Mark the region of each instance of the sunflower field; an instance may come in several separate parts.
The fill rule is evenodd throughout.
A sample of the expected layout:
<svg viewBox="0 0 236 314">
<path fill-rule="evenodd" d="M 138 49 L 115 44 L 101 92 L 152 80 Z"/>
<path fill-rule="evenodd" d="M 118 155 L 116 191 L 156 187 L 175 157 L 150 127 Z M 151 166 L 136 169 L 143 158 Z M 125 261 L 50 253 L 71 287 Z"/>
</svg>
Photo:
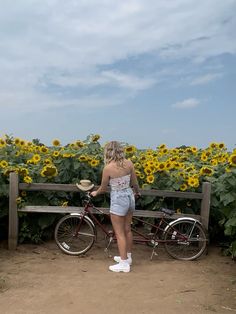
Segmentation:
<svg viewBox="0 0 236 314">
<path fill-rule="evenodd" d="M 210 221 L 209 229 L 210 237 L 226 247 L 229 254 L 236 255 L 236 149 L 229 152 L 224 143 L 211 142 L 205 149 L 192 146 L 183 146 L 169 149 L 165 144 L 161 144 L 154 149 L 139 149 L 132 145 L 124 143 L 125 154 L 134 164 L 141 189 L 152 189 L 201 192 L 202 182 L 210 182 L 212 186 Z M 37 139 L 30 141 L 6 135 L 0 139 L 0 238 L 7 236 L 8 214 L 9 172 L 17 172 L 21 182 L 29 184 L 33 182 L 38 183 L 75 183 L 82 179 L 89 179 L 96 184 L 100 183 L 103 165 L 103 147 L 99 141 L 101 137 L 97 134 L 91 134 L 84 140 L 77 140 L 64 146 L 61 145 L 60 140 L 54 139 L 51 146 L 46 146 Z M 51 214 L 45 215 L 20 213 L 20 228 L 19 233 L 21 242 L 29 240 L 36 242 L 52 234 L 53 226 L 58 216 Z M 72 206 L 78 205 L 80 201 L 79 193 L 53 192 L 27 192 L 23 191 L 17 200 L 19 206 L 32 204 L 37 205 L 49 205 Z M 188 200 L 175 200 L 173 207 L 177 212 L 190 213 L 199 213 L 199 203 Z M 142 198 L 137 205 L 143 208 L 156 210 L 169 200 L 148 196 Z M 108 207 L 109 200 L 105 194 L 96 199 L 97 205 Z"/>
</svg>

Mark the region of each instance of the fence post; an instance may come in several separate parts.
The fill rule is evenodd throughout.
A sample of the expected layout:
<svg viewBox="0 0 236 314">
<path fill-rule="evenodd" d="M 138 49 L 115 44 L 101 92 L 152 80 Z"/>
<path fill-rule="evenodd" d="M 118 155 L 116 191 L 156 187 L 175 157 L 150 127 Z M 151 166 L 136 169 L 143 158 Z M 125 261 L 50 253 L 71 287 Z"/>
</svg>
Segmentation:
<svg viewBox="0 0 236 314">
<path fill-rule="evenodd" d="M 13 172 L 10 173 L 9 195 L 9 220 L 8 241 L 8 250 L 12 250 L 16 249 L 18 240 L 18 217 L 17 206 L 17 202 L 16 200 L 19 195 L 19 181 L 18 174 Z"/>
<path fill-rule="evenodd" d="M 200 214 L 201 216 L 201 220 L 203 224 L 204 228 L 205 227 L 207 231 L 208 229 L 209 219 L 210 211 L 210 207 L 211 189 L 211 183 L 207 182 L 204 182 L 202 187 L 203 197 L 202 201 L 201 202 L 201 210 Z"/>
</svg>

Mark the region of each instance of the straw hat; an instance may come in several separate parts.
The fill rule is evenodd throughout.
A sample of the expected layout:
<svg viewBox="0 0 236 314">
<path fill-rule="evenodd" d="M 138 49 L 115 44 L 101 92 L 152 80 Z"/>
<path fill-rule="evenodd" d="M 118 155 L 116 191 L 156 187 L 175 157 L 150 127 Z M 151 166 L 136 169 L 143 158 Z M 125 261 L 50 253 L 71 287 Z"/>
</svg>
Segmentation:
<svg viewBox="0 0 236 314">
<path fill-rule="evenodd" d="M 78 188 L 79 189 L 83 191 L 87 191 L 91 190 L 94 186 L 94 184 L 92 184 L 90 180 L 80 180 L 80 184 L 78 183 L 76 183 L 76 185 Z"/>
</svg>

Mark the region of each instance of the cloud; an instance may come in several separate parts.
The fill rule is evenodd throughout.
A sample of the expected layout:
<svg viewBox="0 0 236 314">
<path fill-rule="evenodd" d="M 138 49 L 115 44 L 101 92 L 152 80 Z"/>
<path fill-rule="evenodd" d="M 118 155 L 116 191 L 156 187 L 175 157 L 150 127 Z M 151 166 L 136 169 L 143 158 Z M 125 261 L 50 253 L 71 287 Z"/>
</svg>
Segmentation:
<svg viewBox="0 0 236 314">
<path fill-rule="evenodd" d="M 75 89 L 96 88 L 99 98 L 106 100 L 106 95 L 102 94 L 105 88 L 110 89 L 111 86 L 119 89 L 126 99 L 130 90 L 130 98 L 134 91 L 140 92 L 152 87 L 157 81 L 155 67 L 151 68 L 144 76 L 145 62 L 140 58 L 139 66 L 132 69 L 120 68 L 120 63 L 144 55 L 151 55 L 154 61 L 164 59 L 173 64 L 176 59 L 184 59 L 200 61 L 223 54 L 236 54 L 236 44 L 233 31 L 236 27 L 236 21 L 235 14 L 236 4 L 234 0 L 221 1 L 217 0 L 207 0 L 200 4 L 194 0 L 159 1 L 155 0 L 145 1 L 131 0 L 123 2 L 113 0 L 89 1 L 68 1 L 56 0 L 45 2 L 43 6 L 37 1 L 22 0 L 13 5 L 9 2 L 5 2 L 1 5 L 0 18 L 0 49 L 1 53 L 0 68 L 1 75 L 0 82 L 0 91 L 3 95 L 20 94 L 23 102 L 34 101 L 35 107 L 39 106 L 41 101 L 50 107 L 57 102 L 60 94 L 60 103 L 68 104 L 68 97 L 72 99 L 76 98 Z M 203 84 L 217 78 L 208 75 L 208 77 L 196 78 L 191 84 L 195 85 Z M 18 105 L 22 102 L 10 95 L 10 102 Z M 0 95 L 0 103 L 4 102 Z M 85 97 L 83 94 L 77 97 Z"/>
<path fill-rule="evenodd" d="M 105 77 L 109 80 L 111 84 L 119 85 L 121 87 L 127 88 L 133 90 L 143 90 L 148 88 L 152 86 L 155 82 L 155 80 L 154 79 L 150 79 L 140 78 L 136 76 L 132 75 L 129 75 L 117 72 L 118 71 L 103 71 L 102 74 Z"/>
<path fill-rule="evenodd" d="M 200 104 L 200 101 L 194 98 L 188 98 L 190 99 L 186 99 L 180 102 L 178 102 L 174 104 L 171 105 L 172 108 L 183 109 L 188 109 L 196 107 Z"/>
<path fill-rule="evenodd" d="M 204 85 L 209 83 L 213 81 L 222 77 L 222 74 L 218 73 L 212 73 L 214 74 L 208 73 L 210 74 L 206 74 L 202 76 L 196 77 L 195 79 L 191 80 L 193 81 L 189 84 L 194 86 L 197 85 Z"/>
</svg>

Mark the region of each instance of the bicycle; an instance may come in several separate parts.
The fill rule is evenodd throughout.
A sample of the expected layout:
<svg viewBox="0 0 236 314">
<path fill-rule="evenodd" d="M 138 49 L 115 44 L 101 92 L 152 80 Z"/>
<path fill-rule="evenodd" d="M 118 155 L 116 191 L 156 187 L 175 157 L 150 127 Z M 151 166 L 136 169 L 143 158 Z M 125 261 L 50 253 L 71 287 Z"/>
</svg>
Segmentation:
<svg viewBox="0 0 236 314">
<path fill-rule="evenodd" d="M 146 234 L 138 230 L 133 222 L 132 230 L 134 234 L 134 242 L 145 243 L 152 247 L 151 259 L 152 261 L 153 255 L 157 255 L 156 250 L 159 244 L 164 244 L 165 251 L 172 257 L 179 260 L 194 260 L 200 257 L 206 249 L 208 240 L 206 234 L 200 221 L 196 219 L 188 217 L 179 218 L 169 222 L 168 219 L 175 211 L 165 208 L 161 208 L 162 216 L 158 219 L 158 223 L 154 224 L 139 218 L 133 216 L 133 221 L 148 226 L 151 231 Z M 97 208 L 93 205 L 92 198 L 88 191 L 85 196 L 83 209 L 81 213 L 70 213 L 61 218 L 56 225 L 54 234 L 57 245 L 64 253 L 71 255 L 80 255 L 84 254 L 92 248 L 97 237 L 97 225 L 109 240 L 104 252 L 107 252 L 112 242 L 116 240 L 114 232 L 106 228 L 95 216 L 94 212 L 99 212 L 106 215 L 101 209 Z"/>
</svg>

